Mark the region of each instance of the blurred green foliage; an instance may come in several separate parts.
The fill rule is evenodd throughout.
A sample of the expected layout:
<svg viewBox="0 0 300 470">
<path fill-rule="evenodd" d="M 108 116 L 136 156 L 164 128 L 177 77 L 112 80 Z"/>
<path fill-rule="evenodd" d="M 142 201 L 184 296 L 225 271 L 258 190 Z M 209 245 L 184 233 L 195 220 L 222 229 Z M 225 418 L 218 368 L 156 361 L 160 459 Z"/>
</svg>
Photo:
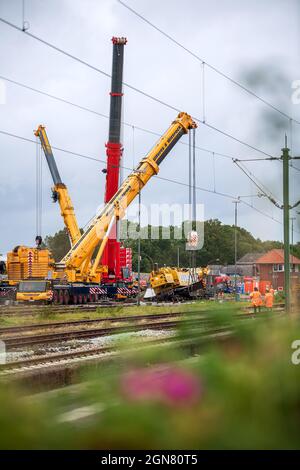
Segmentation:
<svg viewBox="0 0 300 470">
<path fill-rule="evenodd" d="M 270 315 L 253 318 L 236 319 L 229 306 L 220 306 L 210 317 L 210 325 L 186 325 L 178 331 L 178 339 L 198 342 L 199 348 L 188 354 L 181 346 L 177 348 L 161 346 L 129 351 L 124 351 L 113 364 L 100 365 L 97 369 L 84 375 L 80 384 L 64 388 L 58 391 L 25 397 L 23 392 L 5 384 L 0 386 L 0 448 L 117 449 L 253 449 L 300 448 L 300 365 L 293 365 L 291 361 L 293 340 L 300 339 L 300 326 L 297 317 L 274 316 Z M 212 330 L 221 334 L 222 329 L 231 332 L 231 337 L 225 341 L 216 335 L 210 342 L 204 341 L 205 334 Z M 137 346 L 135 339 L 131 346 Z"/>
</svg>

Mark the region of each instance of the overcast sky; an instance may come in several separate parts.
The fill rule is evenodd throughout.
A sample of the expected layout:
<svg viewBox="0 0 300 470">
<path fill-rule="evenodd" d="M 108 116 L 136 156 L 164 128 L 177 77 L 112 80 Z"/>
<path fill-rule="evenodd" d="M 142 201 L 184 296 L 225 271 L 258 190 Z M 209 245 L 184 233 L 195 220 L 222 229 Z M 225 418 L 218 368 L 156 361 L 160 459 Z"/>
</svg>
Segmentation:
<svg viewBox="0 0 300 470">
<path fill-rule="evenodd" d="M 208 62 L 265 98 L 296 119 L 300 119 L 300 105 L 291 104 L 292 82 L 300 78 L 300 8 L 298 0 L 192 0 L 185 2 L 177 0 L 127 0 L 130 6 Z M 125 36 L 129 39 L 125 49 L 124 81 L 184 111 L 203 119 L 202 68 L 200 63 L 114 0 L 25 0 L 25 18 L 30 24 L 29 32 L 40 37 L 106 72 L 111 73 L 112 36 Z M 109 99 L 110 79 L 0 22 L 0 75 L 105 114 L 109 114 Z M 5 87 L 6 101 L 0 105 L 0 129 L 34 140 L 33 131 L 40 123 L 45 125 L 52 145 L 105 161 L 105 144 L 108 134 L 108 120 L 2 80 L 1 87 Z M 211 70 L 205 67 L 205 118 L 207 123 L 272 155 L 280 156 L 286 131 L 294 155 L 300 155 L 299 125 L 294 124 L 292 135 L 289 121 Z M 18 244 L 32 245 L 36 234 L 35 217 L 35 187 L 36 145 L 0 134 L 1 164 L 0 208 L 0 253 L 4 253 Z M 105 178 L 102 172 L 104 164 L 55 150 L 55 155 L 63 180 L 69 187 L 80 225 L 84 226 L 103 199 Z M 221 192 L 235 197 L 258 193 L 255 187 L 230 160 L 216 155 L 214 161 L 210 153 L 197 150 L 197 186 Z M 163 134 L 177 113 L 125 87 L 123 117 L 127 123 Z M 263 155 L 203 125 L 199 125 L 196 137 L 198 146 L 239 158 L 259 157 Z M 282 225 L 240 203 L 239 224 L 261 239 L 282 239 Z M 124 166 L 131 167 L 155 144 L 156 136 L 125 125 L 123 132 Z M 143 203 L 188 203 L 188 188 L 154 178 L 143 191 Z M 233 199 L 197 190 L 197 201 L 204 204 L 205 218 L 218 218 L 225 223 L 233 223 Z M 161 166 L 160 176 L 188 183 L 188 146 L 178 144 Z M 54 233 L 63 227 L 58 207 L 51 202 L 50 189 L 52 182 L 48 170 L 44 164 L 43 179 L 43 236 Z M 280 200 L 282 191 L 280 162 L 247 163 L 247 168 Z M 0 0 L 0 17 L 22 26 L 22 0 Z M 263 198 L 243 199 L 279 221 L 283 214 Z M 291 170 L 291 202 L 299 199 L 299 172 Z"/>
</svg>

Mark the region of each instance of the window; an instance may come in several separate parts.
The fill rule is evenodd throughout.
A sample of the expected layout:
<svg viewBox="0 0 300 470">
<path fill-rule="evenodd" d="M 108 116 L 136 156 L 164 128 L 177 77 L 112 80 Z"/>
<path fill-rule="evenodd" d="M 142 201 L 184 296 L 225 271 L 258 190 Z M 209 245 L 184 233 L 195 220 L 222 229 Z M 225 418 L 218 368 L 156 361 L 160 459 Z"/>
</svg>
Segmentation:
<svg viewBox="0 0 300 470">
<path fill-rule="evenodd" d="M 48 287 L 49 289 L 49 286 L 47 282 L 43 281 L 44 282 L 38 281 L 21 281 L 19 285 L 19 292 L 45 292 Z"/>
<path fill-rule="evenodd" d="M 273 267 L 273 271 L 276 272 L 283 272 L 284 270 L 284 265 L 282 264 L 274 264 Z"/>
</svg>

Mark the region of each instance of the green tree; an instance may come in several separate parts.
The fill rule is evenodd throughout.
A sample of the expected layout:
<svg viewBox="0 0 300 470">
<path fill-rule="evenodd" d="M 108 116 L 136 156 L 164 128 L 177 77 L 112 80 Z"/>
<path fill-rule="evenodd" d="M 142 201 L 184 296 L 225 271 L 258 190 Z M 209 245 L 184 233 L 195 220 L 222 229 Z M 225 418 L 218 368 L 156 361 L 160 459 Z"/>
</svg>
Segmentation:
<svg viewBox="0 0 300 470">
<path fill-rule="evenodd" d="M 141 271 L 148 272 L 152 269 L 153 263 L 158 263 L 159 266 L 177 266 L 178 248 L 180 256 L 180 266 L 189 266 L 190 261 L 190 252 L 186 251 L 186 239 L 174 239 L 174 233 L 175 227 L 171 226 L 170 231 L 171 239 L 162 239 L 163 226 L 157 227 L 159 234 L 159 239 L 151 239 L 151 225 L 147 227 L 143 227 L 143 231 L 148 234 L 148 239 L 141 239 Z M 196 252 L 196 260 L 197 266 L 204 266 L 219 259 L 221 264 L 234 264 L 234 226 L 223 224 L 217 219 L 211 219 L 204 222 L 204 247 Z M 259 238 L 257 239 L 249 232 L 243 228 L 237 227 L 238 251 L 238 259 L 249 252 L 264 252 L 276 248 L 282 248 L 282 243 L 278 241 L 268 241 L 262 242 Z M 70 248 L 70 242 L 65 228 L 52 236 L 48 235 L 45 239 L 45 244 L 52 252 L 56 261 L 61 260 Z M 126 221 L 122 221 L 121 232 L 128 233 L 129 238 L 124 237 L 124 245 L 132 248 L 133 256 L 133 268 L 136 272 L 138 263 L 137 254 L 138 240 L 130 235 L 130 230 L 136 233 L 137 224 Z M 296 256 L 300 257 L 300 243 L 296 243 L 293 251 Z"/>
<path fill-rule="evenodd" d="M 47 248 L 51 251 L 56 262 L 60 261 L 65 255 L 69 250 L 71 246 L 70 243 L 69 237 L 66 229 L 64 228 L 65 229 L 59 231 L 52 236 L 48 235 L 45 239 L 44 241 Z"/>
</svg>

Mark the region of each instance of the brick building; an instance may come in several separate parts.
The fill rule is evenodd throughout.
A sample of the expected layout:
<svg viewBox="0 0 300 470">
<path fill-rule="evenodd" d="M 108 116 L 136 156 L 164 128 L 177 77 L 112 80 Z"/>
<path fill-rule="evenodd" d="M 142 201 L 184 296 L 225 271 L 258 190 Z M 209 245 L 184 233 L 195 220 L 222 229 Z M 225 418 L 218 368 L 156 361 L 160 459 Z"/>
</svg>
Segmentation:
<svg viewBox="0 0 300 470">
<path fill-rule="evenodd" d="M 284 288 L 284 249 L 274 249 L 260 256 L 255 262 L 258 274 L 259 274 L 260 280 L 265 281 L 271 282 L 274 288 L 281 290 Z M 291 282 L 293 284 L 299 283 L 300 279 L 300 259 L 290 254 L 290 260 Z"/>
<path fill-rule="evenodd" d="M 243 271 L 247 270 L 247 274 L 256 277 L 262 284 L 272 284 L 275 289 L 279 290 L 283 290 L 284 286 L 284 249 L 273 249 L 266 253 L 250 253 L 246 255 L 238 261 L 237 265 L 244 268 Z M 290 254 L 291 283 L 293 287 L 299 285 L 300 279 L 300 259 Z"/>
</svg>

